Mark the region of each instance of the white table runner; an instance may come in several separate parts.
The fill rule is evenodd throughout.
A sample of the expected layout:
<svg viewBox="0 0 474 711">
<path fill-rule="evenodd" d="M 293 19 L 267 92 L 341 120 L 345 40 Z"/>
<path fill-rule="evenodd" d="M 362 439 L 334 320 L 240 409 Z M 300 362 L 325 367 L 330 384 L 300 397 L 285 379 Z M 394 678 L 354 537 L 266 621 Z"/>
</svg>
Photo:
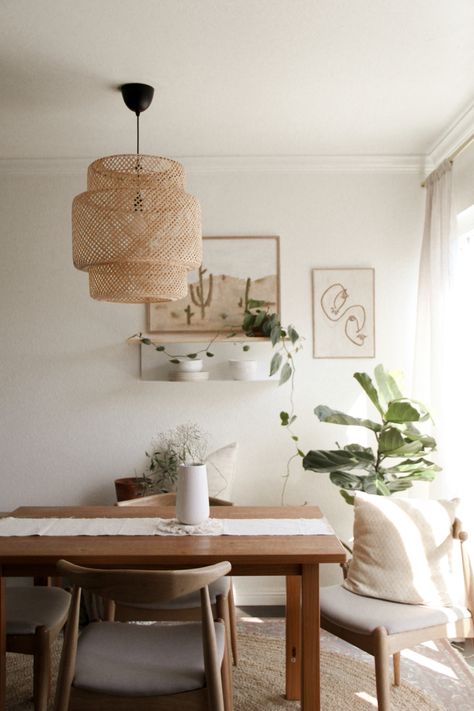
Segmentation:
<svg viewBox="0 0 474 711">
<path fill-rule="evenodd" d="M 211 519 L 197 526 L 184 526 L 175 519 L 153 518 L 28 518 L 7 517 L 0 519 L 0 536 L 91 536 L 122 535 L 126 536 L 141 535 L 273 535 L 281 536 L 296 535 L 334 535 L 334 531 L 325 518 L 314 519 Z"/>
</svg>

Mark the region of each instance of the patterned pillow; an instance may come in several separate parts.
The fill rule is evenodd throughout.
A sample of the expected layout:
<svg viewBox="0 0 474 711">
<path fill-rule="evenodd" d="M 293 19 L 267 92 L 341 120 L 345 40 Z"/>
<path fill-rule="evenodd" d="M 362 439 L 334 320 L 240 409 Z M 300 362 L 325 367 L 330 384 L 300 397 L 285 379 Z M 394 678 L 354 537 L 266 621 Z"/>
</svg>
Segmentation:
<svg viewBox="0 0 474 711">
<path fill-rule="evenodd" d="M 206 460 L 209 492 L 210 496 L 217 497 L 228 500 L 231 500 L 233 481 L 235 472 L 237 449 L 237 443 L 231 443 L 209 454 Z"/>
<path fill-rule="evenodd" d="M 464 582 L 459 544 L 451 538 L 458 500 L 444 501 L 424 500 L 378 496 L 357 492 L 355 499 L 354 538 L 353 558 L 344 585 L 350 591 L 361 595 L 398 602 L 434 606 L 465 605 Z"/>
</svg>

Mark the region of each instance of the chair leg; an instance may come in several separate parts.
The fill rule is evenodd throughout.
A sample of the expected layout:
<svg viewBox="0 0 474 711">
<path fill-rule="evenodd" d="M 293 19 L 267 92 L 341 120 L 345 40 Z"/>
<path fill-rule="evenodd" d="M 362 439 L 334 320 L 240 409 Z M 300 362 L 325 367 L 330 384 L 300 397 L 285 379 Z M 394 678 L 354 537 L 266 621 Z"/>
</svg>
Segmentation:
<svg viewBox="0 0 474 711">
<path fill-rule="evenodd" d="M 51 685 L 50 633 L 43 627 L 36 629 L 34 648 L 33 663 L 33 689 L 34 707 L 35 711 L 47 711 Z"/>
<path fill-rule="evenodd" d="M 216 617 L 224 621 L 225 629 L 225 642 L 224 655 L 221 672 L 223 690 L 224 704 L 225 711 L 233 711 L 233 696 L 232 673 L 232 666 L 230 656 L 230 630 L 229 607 L 228 602 L 221 596 L 217 596 L 216 601 Z"/>
<path fill-rule="evenodd" d="M 387 633 L 384 627 L 379 627 L 374 631 L 375 651 L 375 668 L 378 710 L 381 711 L 390 711 L 390 692 L 389 669 L 389 656 L 387 646 Z"/>
<path fill-rule="evenodd" d="M 393 663 L 394 681 L 394 685 L 396 686 L 400 686 L 400 652 L 397 652 L 393 654 Z"/>
<path fill-rule="evenodd" d="M 228 597 L 228 602 L 230 625 L 230 637 L 232 653 L 233 663 L 236 667 L 238 663 L 237 636 L 237 627 L 236 614 L 234 594 L 233 586 L 231 581 Z"/>
</svg>

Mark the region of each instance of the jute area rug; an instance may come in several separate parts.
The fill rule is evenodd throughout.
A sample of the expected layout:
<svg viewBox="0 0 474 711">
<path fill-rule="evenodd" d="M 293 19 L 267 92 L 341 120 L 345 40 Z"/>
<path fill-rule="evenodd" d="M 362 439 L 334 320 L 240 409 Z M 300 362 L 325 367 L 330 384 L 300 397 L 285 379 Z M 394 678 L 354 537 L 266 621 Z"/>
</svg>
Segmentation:
<svg viewBox="0 0 474 711">
<path fill-rule="evenodd" d="M 282 638 L 250 633 L 246 631 L 239 634 L 239 666 L 234 672 L 234 695 L 235 711 L 277 711 L 299 709 L 299 702 L 287 702 L 283 697 L 284 685 L 284 642 Z M 376 707 L 373 665 L 352 658 L 344 654 L 323 649 L 321 656 L 322 680 L 322 710 L 327 711 L 374 711 Z M 32 680 L 32 670 L 31 657 L 9 653 L 7 664 L 7 711 L 33 711 L 33 706 L 31 698 Z M 411 684 L 404 683 L 392 691 L 392 711 L 441 711 L 444 707 L 437 704 L 435 700 Z M 59 641 L 54 648 L 54 669 L 56 674 L 61 645 Z"/>
</svg>

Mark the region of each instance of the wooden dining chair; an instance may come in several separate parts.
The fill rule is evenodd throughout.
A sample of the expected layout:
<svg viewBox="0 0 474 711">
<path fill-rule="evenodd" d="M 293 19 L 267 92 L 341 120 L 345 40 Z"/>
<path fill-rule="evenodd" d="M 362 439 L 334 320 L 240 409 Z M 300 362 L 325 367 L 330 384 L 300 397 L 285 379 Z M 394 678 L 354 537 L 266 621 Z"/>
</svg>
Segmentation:
<svg viewBox="0 0 474 711">
<path fill-rule="evenodd" d="M 231 666 L 229 662 L 225 626 L 222 620 L 213 621 L 208 586 L 229 572 L 232 566 L 227 561 L 198 569 L 157 571 L 141 570 L 107 570 L 84 568 L 63 560 L 58 563 L 58 571 L 73 587 L 72 599 L 59 671 L 54 711 L 131 711 L 205 711 L 232 711 Z M 162 624 L 144 625 L 102 621 L 91 623 L 78 633 L 81 589 L 88 590 L 107 600 L 113 600 L 128 607 L 136 604 L 147 605 L 155 603 L 165 604 L 172 599 L 199 591 L 201 602 L 201 621 L 172 625 Z"/>
<path fill-rule="evenodd" d="M 157 605 L 149 606 L 144 606 L 140 609 L 136 608 L 133 612 L 120 605 L 116 605 L 114 610 L 109 607 L 108 618 L 113 615 L 115 620 L 128 621 L 140 619 L 157 621 L 170 620 L 186 620 L 197 619 L 200 614 L 200 600 L 198 594 L 192 594 L 187 597 L 170 602 L 166 607 Z M 209 586 L 211 601 L 215 614 L 221 616 L 225 611 L 225 618 L 228 628 L 234 666 L 238 663 L 237 629 L 235 600 L 231 577 L 225 577 Z M 134 499 L 117 502 L 115 506 L 176 506 L 176 493 L 165 493 L 141 497 Z M 209 506 L 233 506 L 232 502 L 209 496 Z M 223 597 L 218 610 L 217 600 Z M 222 602 L 226 604 L 227 610 L 223 610 Z"/>
<path fill-rule="evenodd" d="M 459 521 L 455 519 L 452 532 L 455 545 L 461 548 L 462 570 L 465 588 L 458 591 L 460 600 L 464 597 L 466 602 L 451 606 L 402 603 L 355 593 L 341 585 L 321 588 L 320 595 L 321 628 L 374 656 L 377 699 L 379 711 L 390 711 L 389 659 L 393 657 L 394 686 L 400 685 L 400 651 L 418 644 L 444 638 L 474 638 L 474 589 L 471 569 L 465 543 L 468 535 L 461 531 Z M 427 570 L 429 586 L 433 579 Z M 419 569 L 417 583 L 422 586 Z M 366 555 L 365 562 L 371 561 L 371 555 Z M 393 559 L 388 564 L 392 568 L 395 563 Z M 383 574 L 384 569 L 379 567 L 378 574 Z M 356 553 L 357 536 L 354 541 Z M 375 549 L 371 553 L 376 558 Z M 352 566 L 349 561 L 349 573 Z M 412 545 L 416 545 L 415 537 Z"/>
<path fill-rule="evenodd" d="M 35 711 L 46 711 L 50 695 L 51 681 L 51 646 L 65 625 L 68 614 L 71 596 L 68 592 L 59 587 L 32 586 L 28 587 L 6 587 L 6 651 L 9 652 L 33 655 L 33 695 Z"/>
</svg>

